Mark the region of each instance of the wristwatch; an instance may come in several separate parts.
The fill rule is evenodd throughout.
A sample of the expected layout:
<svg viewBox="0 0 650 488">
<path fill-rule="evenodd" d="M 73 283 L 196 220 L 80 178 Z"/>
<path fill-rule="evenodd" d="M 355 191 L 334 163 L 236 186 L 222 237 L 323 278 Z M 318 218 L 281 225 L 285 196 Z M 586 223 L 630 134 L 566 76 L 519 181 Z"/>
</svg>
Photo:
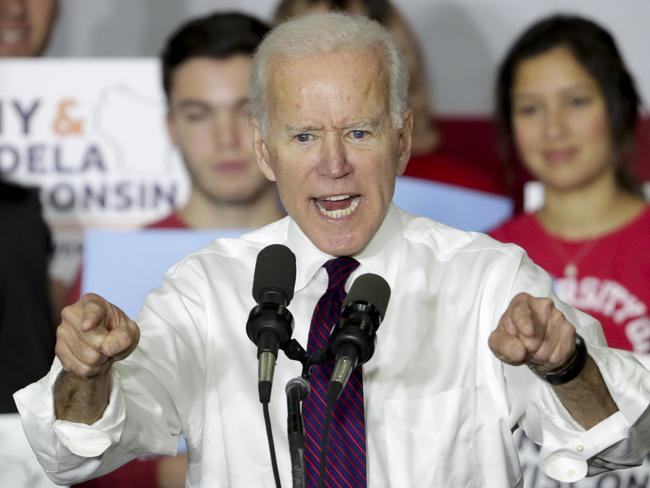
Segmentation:
<svg viewBox="0 0 650 488">
<path fill-rule="evenodd" d="M 576 378 L 584 368 L 587 361 L 588 355 L 586 345 L 583 339 L 580 335 L 576 334 L 575 341 L 576 339 L 574 353 L 564 366 L 556 370 L 544 371 L 538 369 L 528 363 L 529 368 L 539 377 L 548 383 L 555 386 L 564 384 Z"/>
</svg>

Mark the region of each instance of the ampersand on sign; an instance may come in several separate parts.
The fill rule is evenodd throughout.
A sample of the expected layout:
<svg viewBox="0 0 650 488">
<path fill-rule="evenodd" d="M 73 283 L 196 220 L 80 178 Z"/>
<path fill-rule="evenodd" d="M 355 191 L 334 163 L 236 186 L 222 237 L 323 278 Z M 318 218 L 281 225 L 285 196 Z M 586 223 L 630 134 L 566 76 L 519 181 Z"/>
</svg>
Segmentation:
<svg viewBox="0 0 650 488">
<path fill-rule="evenodd" d="M 63 100 L 59 103 L 57 112 L 53 124 L 53 130 L 56 135 L 79 135 L 83 133 L 83 120 L 72 118 L 69 112 L 70 108 L 77 105 L 77 100 L 70 98 L 68 98 Z"/>
</svg>

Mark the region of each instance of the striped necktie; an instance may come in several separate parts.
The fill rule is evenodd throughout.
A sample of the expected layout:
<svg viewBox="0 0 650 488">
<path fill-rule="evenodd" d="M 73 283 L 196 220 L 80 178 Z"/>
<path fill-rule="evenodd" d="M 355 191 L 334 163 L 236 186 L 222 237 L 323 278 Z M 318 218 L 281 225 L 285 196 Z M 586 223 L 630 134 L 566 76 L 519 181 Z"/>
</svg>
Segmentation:
<svg viewBox="0 0 650 488">
<path fill-rule="evenodd" d="M 330 428 L 325 473 L 325 487 L 366 487 L 366 447 L 363 390 L 361 366 L 354 370 L 342 395 L 334 405 Z M 303 416 L 305 427 L 305 458 L 306 486 L 310 488 L 318 486 L 320 456 L 327 405 L 327 391 L 334 364 L 332 359 L 324 363 L 312 366 L 311 381 L 311 391 L 303 403 Z M 313 354 L 327 347 L 332 327 L 340 320 L 342 304 L 346 296 L 344 286 L 351 273 L 360 265 L 352 257 L 340 257 L 324 263 L 329 279 L 328 288 L 318 301 L 312 317 L 308 340 L 308 353 Z"/>
</svg>

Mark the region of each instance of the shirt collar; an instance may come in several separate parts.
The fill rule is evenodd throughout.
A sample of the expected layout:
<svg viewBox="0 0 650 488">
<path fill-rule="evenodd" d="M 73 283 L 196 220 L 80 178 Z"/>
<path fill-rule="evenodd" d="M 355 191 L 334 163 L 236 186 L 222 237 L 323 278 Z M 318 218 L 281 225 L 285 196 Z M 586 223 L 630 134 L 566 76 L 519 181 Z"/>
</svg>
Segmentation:
<svg viewBox="0 0 650 488">
<path fill-rule="evenodd" d="M 359 268 L 353 273 L 353 277 L 366 273 L 373 273 L 382 276 L 393 289 L 396 282 L 397 271 L 401 256 L 402 244 L 402 222 L 399 210 L 391 204 L 385 217 L 377 231 L 367 246 L 353 257 L 360 262 Z M 306 287 L 316 275 L 326 261 L 333 258 L 316 247 L 302 231 L 293 219 L 289 219 L 286 244 L 296 254 L 296 278 L 295 291 L 297 292 Z"/>
</svg>

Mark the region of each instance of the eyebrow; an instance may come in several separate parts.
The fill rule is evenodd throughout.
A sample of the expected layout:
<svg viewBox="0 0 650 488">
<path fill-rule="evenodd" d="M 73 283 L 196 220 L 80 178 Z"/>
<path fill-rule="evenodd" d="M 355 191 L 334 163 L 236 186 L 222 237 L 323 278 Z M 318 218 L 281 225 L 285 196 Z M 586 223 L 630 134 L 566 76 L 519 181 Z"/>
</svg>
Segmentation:
<svg viewBox="0 0 650 488">
<path fill-rule="evenodd" d="M 592 82 L 588 81 L 584 81 L 565 87 L 559 91 L 564 92 L 575 90 L 587 89 L 594 90 L 594 89 L 598 90 L 599 89 L 598 85 Z M 518 91 L 513 90 L 512 94 L 513 98 L 516 97 L 533 97 L 538 96 L 538 93 L 526 91 L 516 92 Z"/>
<path fill-rule="evenodd" d="M 348 125 L 343 127 L 343 129 L 369 128 L 375 128 L 379 125 L 379 121 L 375 119 L 364 118 L 354 122 Z"/>
<path fill-rule="evenodd" d="M 323 126 L 309 126 L 311 125 L 299 126 L 285 125 L 285 129 L 290 132 L 303 132 L 316 131 L 323 130 Z"/>
<path fill-rule="evenodd" d="M 208 109 L 213 107 L 213 104 L 205 100 L 188 98 L 180 101 L 175 105 L 175 108 L 180 109 L 196 109 L 194 108 Z M 238 109 L 245 106 L 249 104 L 250 101 L 248 97 L 242 97 L 235 102 L 233 106 Z"/>
<path fill-rule="evenodd" d="M 191 99 L 185 99 L 177 103 L 174 108 L 179 109 L 207 108 L 209 108 L 209 104 L 201 100 Z"/>
<path fill-rule="evenodd" d="M 379 121 L 372 119 L 364 118 L 341 127 L 341 129 L 347 130 L 361 128 L 374 128 L 379 125 Z M 290 132 L 301 132 L 318 131 L 323 130 L 323 126 L 308 125 L 302 126 L 285 125 L 285 129 Z"/>
</svg>

